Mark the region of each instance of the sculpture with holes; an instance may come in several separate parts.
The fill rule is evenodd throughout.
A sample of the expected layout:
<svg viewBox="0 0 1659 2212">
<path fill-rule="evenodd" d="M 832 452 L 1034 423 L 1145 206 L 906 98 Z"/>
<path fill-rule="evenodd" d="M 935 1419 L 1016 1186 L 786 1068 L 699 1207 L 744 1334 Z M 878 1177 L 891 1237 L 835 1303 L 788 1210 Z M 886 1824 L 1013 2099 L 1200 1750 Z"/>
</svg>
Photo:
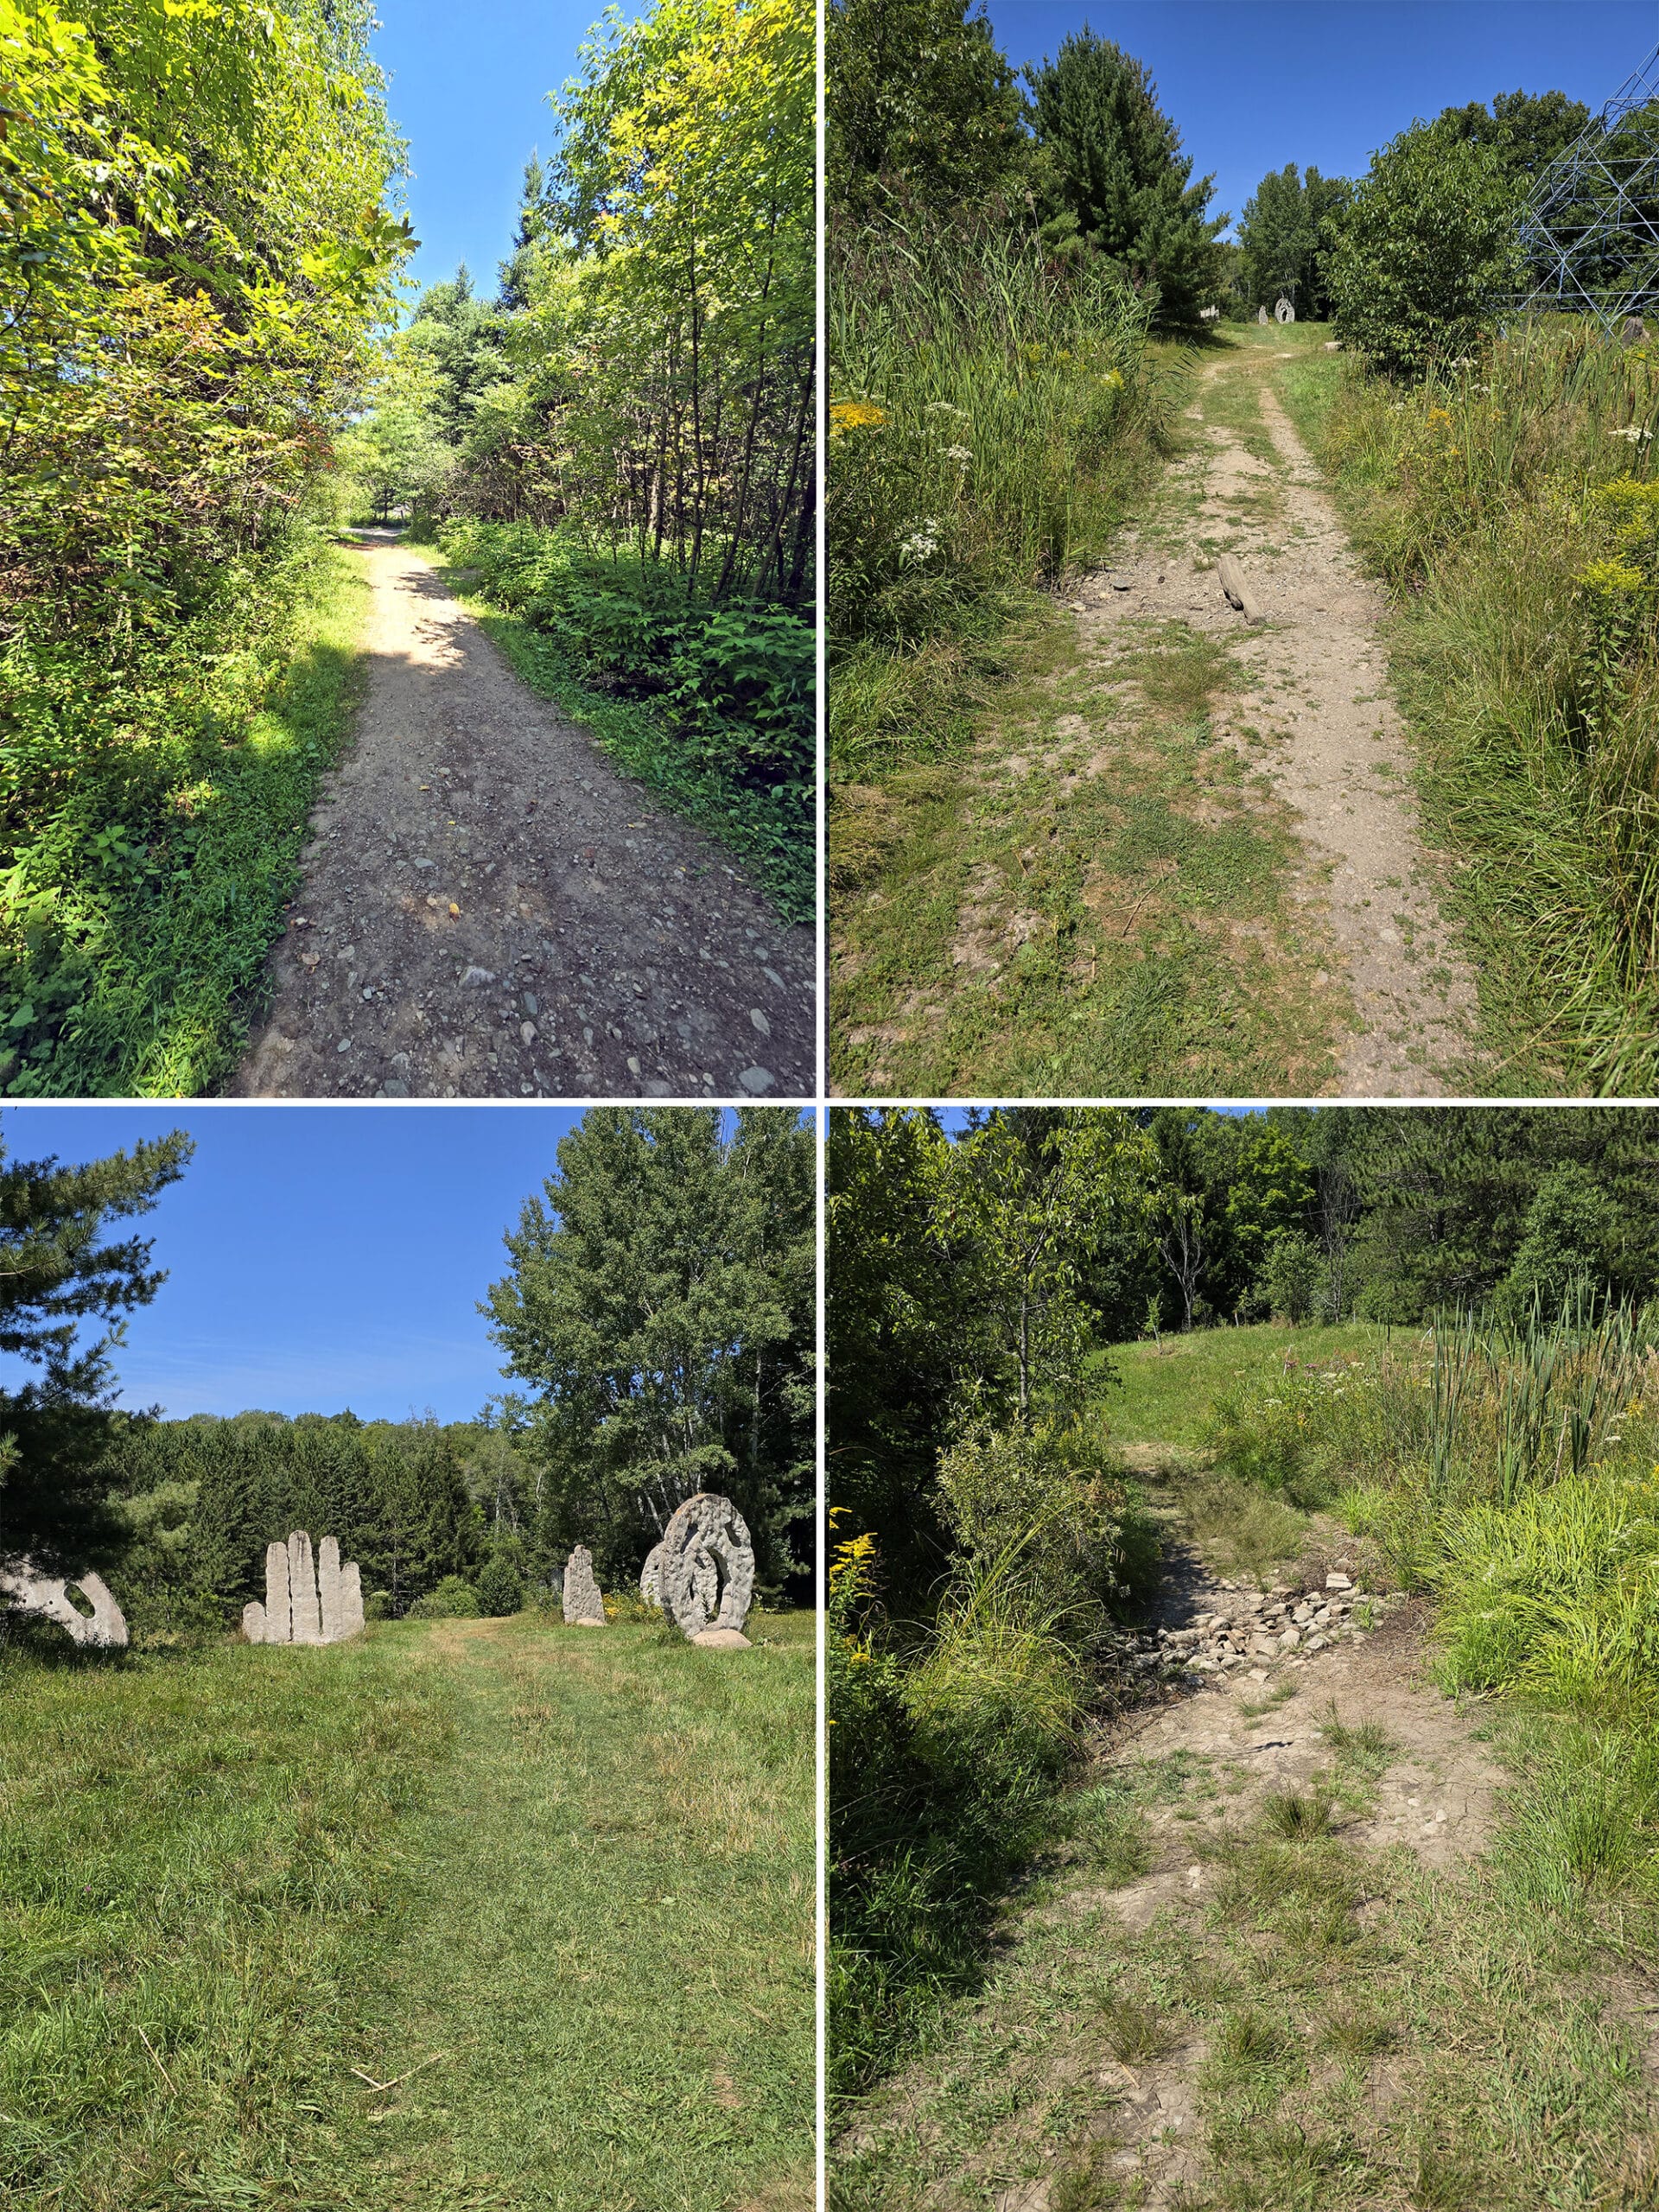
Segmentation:
<svg viewBox="0 0 1659 2212">
<path fill-rule="evenodd" d="M 646 1560 L 640 1581 L 641 1597 L 662 1608 L 690 1641 L 715 1648 L 744 1648 L 749 1640 L 741 1633 L 753 1600 L 755 1561 L 746 1522 L 729 1498 L 701 1491 L 683 1503 L 670 1519 L 662 1539 Z"/>
</svg>

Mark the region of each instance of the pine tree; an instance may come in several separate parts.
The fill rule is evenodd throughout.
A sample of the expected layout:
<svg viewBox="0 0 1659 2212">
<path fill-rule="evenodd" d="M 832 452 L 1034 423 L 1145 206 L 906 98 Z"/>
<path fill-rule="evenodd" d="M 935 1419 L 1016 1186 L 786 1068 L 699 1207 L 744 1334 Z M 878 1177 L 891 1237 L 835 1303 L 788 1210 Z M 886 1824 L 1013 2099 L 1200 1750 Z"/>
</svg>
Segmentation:
<svg viewBox="0 0 1659 2212">
<path fill-rule="evenodd" d="M 1228 217 L 1207 219 L 1205 211 L 1214 193 L 1211 177 L 1191 183 L 1192 159 L 1180 154 L 1179 132 L 1157 105 L 1154 86 L 1144 65 L 1086 29 L 1063 41 L 1058 58 L 1026 73 L 1033 93 L 1033 124 L 1042 159 L 1046 234 L 1059 247 L 1072 240 L 1117 264 L 1137 290 L 1152 290 L 1157 301 L 1156 319 L 1165 327 L 1192 328 L 1221 284 L 1221 259 L 1215 242 Z"/>
<path fill-rule="evenodd" d="M 1302 319 L 1321 319 L 1329 312 L 1330 300 L 1325 270 L 1334 224 L 1352 190 L 1345 180 L 1324 178 L 1312 167 L 1302 178 L 1293 163 L 1265 177 L 1245 205 L 1239 226 L 1241 287 L 1245 305 L 1273 304 L 1281 292 L 1289 296 Z"/>
<path fill-rule="evenodd" d="M 79 1166 L 63 1166 L 54 1158 L 7 1164 L 0 1139 L 0 1351 L 41 1370 L 40 1380 L 0 1392 L 0 1565 L 26 1555 L 46 1572 L 73 1572 L 106 1562 L 119 1538 L 106 1456 L 114 1423 L 110 1354 L 120 1344 L 125 1313 L 152 1300 L 166 1275 L 150 1268 L 149 1239 L 100 1242 L 109 1223 L 149 1212 L 165 1187 L 180 1179 L 194 1147 L 188 1137 L 178 1132 Z M 79 1342 L 80 1324 L 89 1319 L 110 1324 L 103 1334 L 86 1344 Z"/>
</svg>

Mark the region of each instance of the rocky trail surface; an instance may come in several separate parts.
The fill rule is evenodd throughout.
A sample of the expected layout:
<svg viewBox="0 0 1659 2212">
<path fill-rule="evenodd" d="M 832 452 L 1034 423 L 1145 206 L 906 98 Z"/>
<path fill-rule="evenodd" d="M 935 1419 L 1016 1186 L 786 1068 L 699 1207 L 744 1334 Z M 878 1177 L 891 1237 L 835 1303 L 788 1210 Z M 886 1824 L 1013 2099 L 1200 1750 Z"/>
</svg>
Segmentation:
<svg viewBox="0 0 1659 2212">
<path fill-rule="evenodd" d="M 1337 1046 L 1338 1096 L 1438 1096 L 1455 1089 L 1471 1053 L 1477 1000 L 1473 976 L 1440 906 L 1441 865 L 1425 846 L 1411 790 L 1412 766 L 1381 634 L 1387 598 L 1361 570 L 1320 474 L 1270 385 L 1278 356 L 1253 347 L 1208 365 L 1189 418 L 1205 423 L 1202 441 L 1177 472 L 1163 511 L 1181 513 L 1180 525 L 1128 532 L 1113 569 L 1090 581 L 1075 603 L 1085 655 L 1110 654 L 1123 625 L 1171 620 L 1227 641 L 1253 683 L 1218 709 L 1216 734 L 1243 756 L 1290 813 L 1301 854 L 1291 896 L 1329 935 L 1329 973 L 1348 998 L 1351 1030 Z M 1207 420 L 1203 385 L 1245 379 L 1238 396 L 1255 408 L 1268 445 L 1226 419 L 1249 409 L 1229 407 Z M 1238 563 L 1249 591 L 1249 619 L 1222 587 L 1219 550 Z"/>
<path fill-rule="evenodd" d="M 878 2088 L 831 2148 L 832 2204 L 857 2212 L 1435 2212 L 1639 2205 L 1659 2152 L 1659 1989 L 1608 1967 L 1592 1937 L 1575 1948 L 1522 1897 L 1495 1882 L 1491 1857 L 1510 1775 L 1478 1707 L 1459 1707 L 1428 1680 L 1422 1604 L 1366 1587 L 1366 1549 L 1317 1527 L 1300 1560 L 1267 1581 L 1215 1571 L 1192 1545 L 1171 1540 L 1160 1599 L 1127 1656 L 1128 1692 L 1058 1822 L 1063 1840 L 1010 1904 L 987 1959 L 984 1984 L 903 2074 Z"/>
<path fill-rule="evenodd" d="M 244 1097 L 811 1096 L 815 1088 L 815 945 L 809 930 L 786 925 L 720 847 L 617 771 L 593 740 L 528 690 L 420 554 L 384 534 L 365 553 L 373 597 L 367 639 L 368 689 L 350 753 L 324 787 L 287 931 L 269 959 L 270 1008 L 230 1089 Z"/>
</svg>

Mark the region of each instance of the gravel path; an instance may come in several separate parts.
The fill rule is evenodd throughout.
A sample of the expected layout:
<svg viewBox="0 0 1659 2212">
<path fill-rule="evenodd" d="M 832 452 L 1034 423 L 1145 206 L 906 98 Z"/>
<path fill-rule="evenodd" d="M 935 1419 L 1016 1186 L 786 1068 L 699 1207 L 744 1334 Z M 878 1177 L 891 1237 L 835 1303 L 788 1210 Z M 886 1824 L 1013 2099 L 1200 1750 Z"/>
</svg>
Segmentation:
<svg viewBox="0 0 1659 2212">
<path fill-rule="evenodd" d="M 530 692 L 419 553 L 384 538 L 364 555 L 373 594 L 367 643 L 370 682 L 350 753 L 324 786 L 287 931 L 267 964 L 271 1004 L 230 1091 L 242 1096 L 812 1096 L 815 1086 L 815 946 L 810 931 L 785 925 L 722 849 L 620 773 L 589 737 Z"/>
</svg>

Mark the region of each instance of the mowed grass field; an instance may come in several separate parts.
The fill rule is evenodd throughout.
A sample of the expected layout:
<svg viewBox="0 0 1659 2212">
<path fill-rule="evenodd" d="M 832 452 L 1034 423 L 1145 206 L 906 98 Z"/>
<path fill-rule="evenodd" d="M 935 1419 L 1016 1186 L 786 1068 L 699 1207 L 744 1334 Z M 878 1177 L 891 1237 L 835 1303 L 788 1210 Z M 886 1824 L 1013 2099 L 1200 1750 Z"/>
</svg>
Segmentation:
<svg viewBox="0 0 1659 2212">
<path fill-rule="evenodd" d="M 332 1649 L 213 1649 L 108 1661 L 10 1655 L 0 1661 L 0 2202 L 36 2212 L 156 2212 L 269 2207 L 274 2212 L 792 2212 L 812 2200 L 814 2088 L 814 1616 L 757 1617 L 752 1651 L 700 1651 L 655 1625 L 572 1630 L 537 1618 L 387 1624 Z"/>
</svg>

